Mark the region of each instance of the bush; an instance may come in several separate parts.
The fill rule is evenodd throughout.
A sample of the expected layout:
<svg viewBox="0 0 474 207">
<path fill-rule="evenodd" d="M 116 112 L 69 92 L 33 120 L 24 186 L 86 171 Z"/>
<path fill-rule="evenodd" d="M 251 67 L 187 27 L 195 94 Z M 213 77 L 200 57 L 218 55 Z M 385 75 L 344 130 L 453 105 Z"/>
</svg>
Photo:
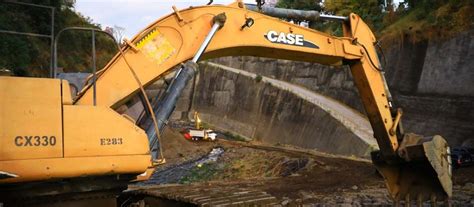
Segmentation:
<svg viewBox="0 0 474 207">
<path fill-rule="evenodd" d="M 240 141 L 244 142 L 247 141 L 245 138 L 237 134 L 234 134 L 228 131 L 227 131 L 222 134 L 226 137 L 225 138 L 229 140 Z"/>
</svg>

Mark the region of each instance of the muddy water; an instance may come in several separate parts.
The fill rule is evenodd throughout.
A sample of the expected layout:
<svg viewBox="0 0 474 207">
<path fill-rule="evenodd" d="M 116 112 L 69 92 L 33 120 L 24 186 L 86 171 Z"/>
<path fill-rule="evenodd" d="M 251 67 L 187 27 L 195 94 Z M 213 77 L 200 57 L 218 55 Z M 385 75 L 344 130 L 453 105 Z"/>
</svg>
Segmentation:
<svg viewBox="0 0 474 207">
<path fill-rule="evenodd" d="M 188 161 L 177 165 L 171 166 L 161 169 L 157 169 L 153 175 L 149 180 L 142 182 L 136 184 L 139 185 L 143 185 L 164 184 L 172 184 L 179 183 L 184 178 L 190 175 L 192 169 L 205 164 L 216 162 L 218 158 L 222 156 L 224 152 L 224 147 L 215 147 L 207 154 L 197 159 Z"/>
</svg>

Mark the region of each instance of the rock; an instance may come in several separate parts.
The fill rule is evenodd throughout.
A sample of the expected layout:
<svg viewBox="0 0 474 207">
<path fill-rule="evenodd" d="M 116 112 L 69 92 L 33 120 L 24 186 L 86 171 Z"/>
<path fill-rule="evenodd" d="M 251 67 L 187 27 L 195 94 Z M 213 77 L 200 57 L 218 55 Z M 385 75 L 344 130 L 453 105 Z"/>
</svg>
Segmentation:
<svg viewBox="0 0 474 207">
<path fill-rule="evenodd" d="M 466 191 L 474 190 L 474 184 L 472 183 L 466 183 L 462 188 L 462 190 L 468 190 Z"/>
<path fill-rule="evenodd" d="M 358 207 L 363 206 L 359 203 L 361 202 L 356 201 L 352 202 L 351 206 L 352 205 L 354 207 Z"/>
<path fill-rule="evenodd" d="M 358 186 L 356 185 L 355 185 L 351 187 L 351 189 L 356 190 L 358 190 Z"/>
<path fill-rule="evenodd" d="M 310 193 L 302 191 L 299 192 L 299 193 L 302 197 L 303 200 L 305 200 L 313 198 L 313 195 Z"/>
<path fill-rule="evenodd" d="M 473 198 L 469 195 L 463 194 L 458 194 L 455 196 L 456 200 L 457 200 L 466 202 L 472 199 Z"/>
<path fill-rule="evenodd" d="M 388 204 L 392 202 L 384 198 L 377 197 L 373 199 L 373 204 L 375 205 L 379 205 Z"/>
<path fill-rule="evenodd" d="M 283 200 L 281 203 L 281 205 L 285 206 L 289 204 L 290 202 L 290 200 L 286 199 L 287 200 Z"/>
<path fill-rule="evenodd" d="M 344 203 L 352 203 L 352 200 L 354 200 L 350 197 L 345 197 L 343 200 Z"/>
</svg>

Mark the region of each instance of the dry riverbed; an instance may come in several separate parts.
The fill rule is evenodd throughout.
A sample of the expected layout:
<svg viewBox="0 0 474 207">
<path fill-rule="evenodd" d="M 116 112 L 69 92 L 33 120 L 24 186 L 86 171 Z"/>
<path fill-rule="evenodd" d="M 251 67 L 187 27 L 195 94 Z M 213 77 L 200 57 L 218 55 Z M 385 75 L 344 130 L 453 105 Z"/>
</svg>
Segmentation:
<svg viewBox="0 0 474 207">
<path fill-rule="evenodd" d="M 177 131 L 167 130 L 164 137 L 164 152 L 168 163 L 158 168 L 157 172 L 151 180 L 137 185 L 144 186 L 164 186 L 171 184 L 178 184 L 182 187 L 209 189 L 210 188 L 223 188 L 231 186 L 262 191 L 275 197 L 279 206 L 292 205 L 317 206 L 324 204 L 340 206 L 392 205 L 392 201 L 387 194 L 382 178 L 377 174 L 374 167 L 366 160 L 334 156 L 306 150 L 282 146 L 267 146 L 257 143 L 248 143 L 228 141 L 206 142 L 191 142 L 183 138 Z M 455 206 L 474 206 L 474 168 L 462 168 L 454 172 L 454 196 L 452 202 Z"/>
</svg>

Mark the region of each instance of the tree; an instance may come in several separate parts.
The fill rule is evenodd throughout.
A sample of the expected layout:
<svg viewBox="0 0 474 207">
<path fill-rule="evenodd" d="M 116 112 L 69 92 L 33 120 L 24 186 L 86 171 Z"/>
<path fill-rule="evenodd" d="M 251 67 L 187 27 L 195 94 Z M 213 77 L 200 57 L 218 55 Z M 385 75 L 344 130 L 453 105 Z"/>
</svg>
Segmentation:
<svg viewBox="0 0 474 207">
<path fill-rule="evenodd" d="M 322 6 L 321 4 L 322 0 L 279 0 L 277 4 L 276 3 L 276 7 L 293 9 L 304 10 L 309 10 L 320 11 L 322 10 Z"/>
<path fill-rule="evenodd" d="M 50 40 L 46 38 L 32 37 L 8 34 L 0 34 L 0 68 L 7 68 L 14 72 L 15 75 L 26 76 L 45 77 L 49 75 L 49 70 L 51 58 L 50 49 Z M 46 9 L 15 4 L 5 3 L 0 3 L 0 29 L 5 30 L 45 34 L 49 34 L 51 30 L 51 12 Z M 59 40 L 58 49 L 58 66 L 63 68 L 67 72 L 90 72 L 91 62 L 91 36 L 90 32 L 69 31 L 64 33 Z M 75 12 L 73 8 L 75 0 L 29 0 L 28 2 L 48 6 L 52 6 L 56 8 L 55 17 L 55 33 L 66 27 L 76 26 L 89 27 L 100 29 L 100 25 L 92 23 L 91 19 Z M 100 68 L 104 66 L 116 52 L 116 47 L 113 41 L 102 34 L 97 34 L 96 38 L 97 60 L 97 67 Z"/>
<path fill-rule="evenodd" d="M 329 13 L 337 15 L 347 16 L 351 13 L 356 13 L 361 16 L 364 21 L 372 27 L 372 29 L 378 30 L 382 29 L 383 25 L 382 26 L 384 14 L 383 11 L 384 10 L 385 0 L 349 0 L 345 1 L 337 0 L 325 0 L 324 5 L 324 10 Z"/>
</svg>

